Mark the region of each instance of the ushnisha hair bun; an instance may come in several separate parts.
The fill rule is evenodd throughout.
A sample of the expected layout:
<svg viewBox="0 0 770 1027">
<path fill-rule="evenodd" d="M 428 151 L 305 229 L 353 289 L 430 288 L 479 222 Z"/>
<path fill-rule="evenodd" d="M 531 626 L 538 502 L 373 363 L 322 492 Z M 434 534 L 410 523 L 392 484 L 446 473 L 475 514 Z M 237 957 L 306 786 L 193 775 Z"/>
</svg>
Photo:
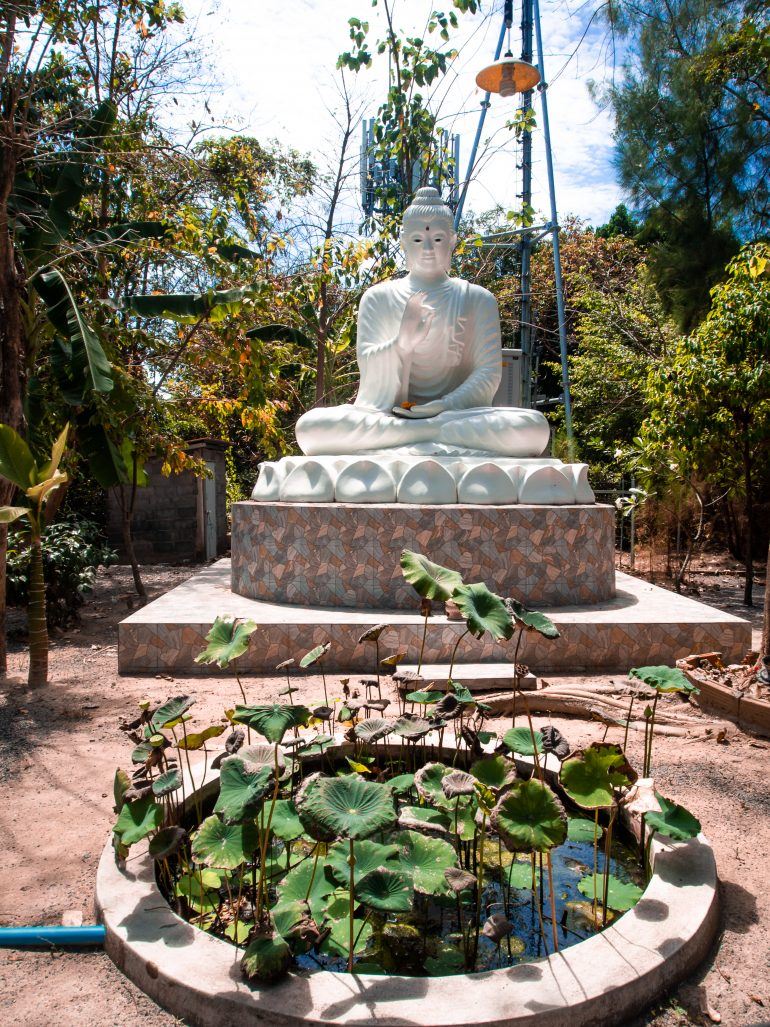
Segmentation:
<svg viewBox="0 0 770 1027">
<path fill-rule="evenodd" d="M 404 212 L 402 220 L 402 233 L 406 228 L 407 224 L 415 221 L 435 225 L 437 221 L 445 225 L 450 231 L 454 232 L 454 219 L 451 209 L 444 203 L 438 190 L 434 187 L 425 187 L 418 189 L 411 203 Z"/>
</svg>

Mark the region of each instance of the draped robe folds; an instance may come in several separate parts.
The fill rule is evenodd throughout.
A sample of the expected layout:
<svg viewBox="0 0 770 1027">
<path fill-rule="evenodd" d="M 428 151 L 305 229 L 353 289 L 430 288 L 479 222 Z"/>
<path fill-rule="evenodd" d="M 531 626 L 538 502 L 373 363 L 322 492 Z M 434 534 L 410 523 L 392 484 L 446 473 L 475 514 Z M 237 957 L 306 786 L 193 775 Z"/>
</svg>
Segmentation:
<svg viewBox="0 0 770 1027">
<path fill-rule="evenodd" d="M 544 416 L 537 411 L 490 406 L 500 382 L 502 370 L 499 314 L 496 299 L 489 291 L 456 278 L 446 278 L 431 288 L 420 290 L 407 278 L 378 284 L 365 292 L 359 307 L 357 341 L 360 387 L 354 404 L 310 410 L 297 421 L 296 432 L 299 446 L 306 455 L 346 454 L 418 447 L 418 451 L 491 453 L 510 456 L 539 456 L 548 444 L 549 432 Z M 426 293 L 425 303 L 435 311 L 428 336 L 409 354 L 397 342 L 406 303 L 418 290 Z M 392 408 L 406 402 L 422 404 L 440 399 L 446 410 L 434 417 L 409 419 L 393 415 Z"/>
</svg>

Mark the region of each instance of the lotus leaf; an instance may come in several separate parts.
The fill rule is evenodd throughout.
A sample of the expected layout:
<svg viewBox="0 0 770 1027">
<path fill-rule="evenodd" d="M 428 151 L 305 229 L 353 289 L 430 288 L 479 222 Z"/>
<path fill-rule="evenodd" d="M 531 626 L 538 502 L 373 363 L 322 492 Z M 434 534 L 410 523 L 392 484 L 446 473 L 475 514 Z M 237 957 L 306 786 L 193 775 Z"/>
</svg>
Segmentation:
<svg viewBox="0 0 770 1027">
<path fill-rule="evenodd" d="M 656 792 L 655 795 L 660 807 L 660 812 L 651 812 L 646 814 L 644 819 L 647 826 L 660 834 L 676 840 L 686 840 L 696 837 L 701 829 L 701 824 L 689 811 Z"/>
<path fill-rule="evenodd" d="M 552 848 L 563 843 L 567 834 L 567 818 L 561 803 L 549 787 L 534 779 L 515 782 L 494 808 L 491 815 L 491 823 L 508 850 L 514 852 L 547 852 Z"/>
<path fill-rule="evenodd" d="M 313 665 L 323 658 L 327 654 L 331 647 L 331 643 L 325 643 L 315 647 L 304 656 L 302 658 L 299 664 L 301 668 L 307 668 Z"/>
<path fill-rule="evenodd" d="M 444 870 L 444 875 L 446 883 L 453 892 L 458 893 L 469 888 L 476 887 L 477 883 L 477 878 L 471 873 L 456 866 L 452 866 Z"/>
<path fill-rule="evenodd" d="M 361 774 L 369 774 L 372 772 L 370 767 L 354 760 L 349 757 L 346 757 L 346 761 L 353 772 Z"/>
<path fill-rule="evenodd" d="M 638 777 L 628 763 L 622 750 L 619 746 L 608 743 L 595 743 L 562 764 L 560 775 L 560 783 L 569 797 L 579 806 L 586 809 L 604 808 L 613 805 L 615 790 L 632 785 Z"/>
<path fill-rule="evenodd" d="M 456 865 L 456 854 L 452 845 L 439 838 L 431 838 L 413 830 L 403 830 L 393 839 L 399 848 L 399 862 L 402 869 L 411 877 L 415 890 L 428 895 L 445 894 L 449 891 L 444 871 Z"/>
<path fill-rule="evenodd" d="M 119 813 L 124 803 L 124 798 L 126 793 L 131 787 L 131 781 L 128 774 L 124 771 L 118 768 L 115 773 L 113 784 L 113 789 L 114 805 L 113 810 L 116 814 Z"/>
<path fill-rule="evenodd" d="M 464 705 L 471 704 L 475 702 L 473 695 L 467 687 L 456 681 L 450 681 L 449 683 L 457 700 Z"/>
<path fill-rule="evenodd" d="M 608 878 L 608 884 L 607 903 L 608 907 L 618 912 L 623 912 L 629 910 L 638 902 L 644 890 L 632 883 L 622 881 L 611 873 Z M 604 875 L 590 875 L 581 879 L 578 884 L 578 890 L 590 900 L 600 903 L 603 901 Z"/>
<path fill-rule="evenodd" d="M 539 755 L 543 751 L 542 738 L 537 731 L 534 736 L 535 741 L 533 747 L 532 733 L 528 727 L 517 727 L 507 731 L 503 737 L 503 744 L 510 750 L 521 755 L 527 755 L 532 756 L 536 750 Z"/>
<path fill-rule="evenodd" d="M 423 705 L 437 703 L 442 696 L 441 692 L 437 690 L 420 690 L 408 693 L 405 697 L 406 701 Z"/>
<path fill-rule="evenodd" d="M 280 743 L 288 730 L 295 727 L 306 726 L 310 718 L 310 712 L 305 706 L 290 706 L 275 704 L 253 707 L 236 705 L 233 717 L 234 722 L 246 724 L 255 730 L 269 741 L 275 743 Z"/>
<path fill-rule="evenodd" d="M 564 736 L 555 728 L 549 725 L 541 728 L 540 733 L 543 751 L 553 754 L 560 760 L 564 759 L 570 754 L 571 750 L 570 744 Z"/>
<path fill-rule="evenodd" d="M 463 585 L 455 589 L 452 599 L 465 617 L 467 629 L 478 639 L 488 632 L 496 641 L 512 638 L 513 630 L 513 622 L 503 600 L 497 595 L 493 593 L 483 583 Z"/>
<path fill-rule="evenodd" d="M 482 934 L 496 944 L 498 944 L 513 931 L 513 926 L 503 914 L 496 913 L 489 916 L 482 928 Z"/>
<path fill-rule="evenodd" d="M 182 781 L 182 775 L 178 769 L 171 769 L 161 774 L 153 780 L 151 788 L 153 793 L 156 797 L 161 797 L 171 793 L 181 787 Z"/>
<path fill-rule="evenodd" d="M 393 869 L 384 867 L 373 870 L 365 876 L 355 888 L 355 899 L 374 909 L 384 912 L 405 912 L 411 910 L 414 897 L 414 892 L 411 880 L 407 873 L 397 867 Z"/>
<path fill-rule="evenodd" d="M 366 699 L 365 708 L 381 712 L 385 710 L 390 704 L 390 700 L 385 698 L 379 698 L 375 699 Z"/>
<path fill-rule="evenodd" d="M 135 747 L 132 752 L 131 757 L 132 764 L 141 764 L 145 763 L 152 753 L 152 747 L 146 742 Z"/>
<path fill-rule="evenodd" d="M 276 765 L 280 771 L 285 768 L 286 762 L 282 749 L 278 745 L 260 744 L 255 744 L 238 749 L 238 758 L 242 760 L 248 772 L 255 772 L 266 767 L 273 771 Z"/>
<path fill-rule="evenodd" d="M 451 598 L 456 588 L 462 585 L 462 577 L 458 572 L 434 563 L 422 555 L 408 550 L 403 550 L 400 561 L 403 575 L 405 579 L 416 591 L 421 597 L 445 602 Z"/>
<path fill-rule="evenodd" d="M 259 804 L 273 785 L 273 772 L 270 766 L 262 766 L 252 771 L 241 755 L 245 749 L 240 754 L 226 758 L 221 764 L 220 791 L 214 809 L 215 813 L 220 813 L 225 823 L 233 823 L 256 814 Z"/>
<path fill-rule="evenodd" d="M 356 890 L 359 881 L 374 870 L 385 867 L 398 857 L 398 846 L 391 844 L 385 845 L 368 840 L 359 840 L 354 845 L 355 866 L 354 871 L 354 883 Z M 325 860 L 325 872 L 335 883 L 347 887 L 350 879 L 349 854 L 349 843 L 340 841 L 329 847 Z"/>
<path fill-rule="evenodd" d="M 333 707 L 323 706 L 318 706 L 312 710 L 312 716 L 318 720 L 325 721 L 330 720 L 334 712 Z"/>
<path fill-rule="evenodd" d="M 177 852 L 187 839 L 187 833 L 183 827 L 173 826 L 161 830 L 152 838 L 149 844 L 149 854 L 155 860 L 167 858 Z"/>
<path fill-rule="evenodd" d="M 380 665 L 387 667 L 395 667 L 405 659 L 408 654 L 408 650 L 401 650 L 387 656 L 380 661 Z"/>
<path fill-rule="evenodd" d="M 320 924 L 323 918 L 327 900 L 334 890 L 333 885 L 325 876 L 321 861 L 316 862 L 314 858 L 309 858 L 298 864 L 289 871 L 277 885 L 277 893 L 280 905 L 285 905 L 294 901 L 308 901 L 314 921 Z"/>
<path fill-rule="evenodd" d="M 259 834 L 255 824 L 251 823 L 226 825 L 215 814 L 205 819 L 192 837 L 192 855 L 196 861 L 206 866 L 234 870 L 253 855 L 259 843 Z"/>
<path fill-rule="evenodd" d="M 502 756 L 487 757 L 477 761 L 471 766 L 470 771 L 474 778 L 495 792 L 498 792 L 512 783 L 516 778 L 516 769 L 514 764 Z"/>
<path fill-rule="evenodd" d="M 292 801 L 283 799 L 277 799 L 274 805 L 271 822 L 271 830 L 276 837 L 286 842 L 294 840 L 302 835 L 304 829 Z"/>
<path fill-rule="evenodd" d="M 410 741 L 417 741 L 425 737 L 433 728 L 429 721 L 419 717 L 414 717 L 405 715 L 399 718 L 393 725 L 393 733 L 398 736 Z"/>
<path fill-rule="evenodd" d="M 659 666 L 648 666 L 633 668 L 629 671 L 629 676 L 637 678 L 662 693 L 676 692 L 697 694 L 700 690 L 692 684 L 680 669 L 663 665 Z"/>
<path fill-rule="evenodd" d="M 258 934 L 253 938 L 246 949 L 241 962 L 241 966 L 247 979 L 271 983 L 281 978 L 288 970 L 292 960 L 292 955 L 288 943 L 271 929 Z"/>
<path fill-rule="evenodd" d="M 392 732 L 393 728 L 392 722 L 379 718 L 371 718 L 357 723 L 354 729 L 355 737 L 368 744 L 373 744 L 383 739 Z"/>
<path fill-rule="evenodd" d="M 301 790 L 296 799 L 296 807 L 301 820 L 312 835 L 318 826 L 322 831 L 332 833 L 338 837 L 360 839 L 385 829 L 395 822 L 397 815 L 391 790 L 385 785 L 374 783 L 353 775 L 333 778 L 319 777 L 312 788 Z"/>
<path fill-rule="evenodd" d="M 183 715 L 194 703 L 195 699 L 187 695 L 183 695 L 172 698 L 156 709 L 152 716 L 150 723 L 152 729 L 156 732 L 168 726 L 173 722 L 178 722 Z"/>
<path fill-rule="evenodd" d="M 392 778 L 387 783 L 394 793 L 399 796 L 408 794 L 414 786 L 414 774 L 410 773 L 405 773 Z"/>
<path fill-rule="evenodd" d="M 472 775 L 461 770 L 455 770 L 444 776 L 441 782 L 441 787 L 444 795 L 447 799 L 451 799 L 461 796 L 473 795 L 475 792 L 475 780 Z"/>
<path fill-rule="evenodd" d="M 433 762 L 426 764 L 415 773 L 415 786 L 420 796 L 423 800 L 432 804 L 445 805 L 447 801 L 442 786 L 443 779 L 452 772 L 452 768 L 441 763 Z"/>
<path fill-rule="evenodd" d="M 460 972 L 465 967 L 465 957 L 463 952 L 454 946 L 441 942 L 439 945 L 435 956 L 430 956 L 425 959 L 425 970 L 432 976 L 449 976 Z"/>
<path fill-rule="evenodd" d="M 320 947 L 320 951 L 328 955 L 347 958 L 349 954 L 349 932 L 350 926 L 348 918 L 341 918 L 330 921 L 326 926 L 330 927 L 330 932 Z M 354 954 L 357 955 L 365 951 L 372 935 L 372 925 L 368 920 L 354 919 L 353 923 L 354 943 Z"/>
<path fill-rule="evenodd" d="M 225 927 L 225 936 L 236 945 L 240 947 L 246 942 L 253 927 L 253 923 L 240 920 L 234 920 Z"/>
<path fill-rule="evenodd" d="M 462 710 L 462 704 L 458 698 L 452 693 L 445 693 L 435 705 L 434 717 L 441 718 L 451 719 L 459 715 Z"/>
<path fill-rule="evenodd" d="M 216 911 L 220 904 L 220 900 L 218 890 L 221 883 L 220 877 L 215 871 L 204 869 L 202 871 L 189 874 L 182 875 L 176 883 L 174 891 L 177 897 L 183 897 L 187 903 L 192 909 L 201 914 Z"/>
<path fill-rule="evenodd" d="M 306 953 L 312 946 L 314 937 L 320 936 L 318 930 L 312 919 L 309 904 L 302 900 L 294 900 L 290 902 L 276 904 L 271 910 L 271 916 L 276 931 L 287 943 L 295 955 Z"/>
<path fill-rule="evenodd" d="M 360 644 L 371 641 L 378 641 L 382 633 L 392 625 L 386 624 L 377 624 L 365 631 L 358 639 L 358 644 Z"/>
<path fill-rule="evenodd" d="M 123 845 L 128 847 L 144 838 L 151 832 L 161 827 L 163 820 L 163 809 L 155 801 L 151 794 L 134 802 L 127 802 L 123 805 L 113 830 Z"/>
<path fill-rule="evenodd" d="M 429 807 L 407 806 L 400 810 L 398 820 L 399 827 L 436 834 L 445 835 L 450 825 L 450 817 L 444 812 Z"/>
<path fill-rule="evenodd" d="M 516 623 L 521 625 L 525 630 L 534 631 L 549 639 L 559 638 L 559 632 L 554 623 L 544 614 L 528 609 L 516 600 L 511 598 L 505 600 L 505 604 Z"/>
<path fill-rule="evenodd" d="M 206 641 L 210 644 L 196 658 L 196 662 L 203 664 L 210 664 L 215 663 L 222 669 L 227 668 L 230 662 L 240 657 L 248 649 L 249 638 L 258 626 L 251 620 L 242 620 L 217 617 L 210 631 L 206 636 Z"/>
<path fill-rule="evenodd" d="M 205 742 L 212 738 L 220 736 L 225 730 L 225 725 L 212 725 L 200 732 L 192 733 L 188 733 L 182 738 L 177 741 L 177 748 L 182 750 L 193 751 L 199 750 L 204 746 Z"/>
<path fill-rule="evenodd" d="M 577 817 L 570 817 L 568 823 L 568 840 L 575 842 L 594 842 L 595 825 L 593 821 L 585 818 Z M 601 833 L 601 826 L 598 831 Z"/>
</svg>

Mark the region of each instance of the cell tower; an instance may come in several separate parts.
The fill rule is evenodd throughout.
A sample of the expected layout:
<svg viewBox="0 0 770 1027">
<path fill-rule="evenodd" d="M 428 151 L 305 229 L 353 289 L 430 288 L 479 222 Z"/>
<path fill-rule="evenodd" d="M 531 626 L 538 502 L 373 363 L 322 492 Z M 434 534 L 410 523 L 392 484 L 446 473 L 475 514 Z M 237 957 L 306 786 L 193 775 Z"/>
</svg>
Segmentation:
<svg viewBox="0 0 770 1027">
<path fill-rule="evenodd" d="M 442 192 L 448 189 L 449 194 L 447 201 L 454 210 L 458 202 L 458 186 L 460 159 L 460 137 L 441 130 L 437 132 L 435 143 L 436 154 L 433 173 L 425 180 L 424 170 L 419 161 L 414 161 L 408 181 L 404 181 L 398 163 L 395 159 L 378 153 L 379 148 L 374 136 L 374 119 L 365 119 L 362 124 L 362 136 L 360 166 L 360 188 L 362 205 L 366 218 L 376 214 L 388 213 L 391 209 L 385 202 L 385 197 L 394 193 L 404 198 L 404 207 L 416 190 L 421 186 L 433 185 Z"/>
<path fill-rule="evenodd" d="M 522 56 L 514 59 L 511 48 L 511 29 L 513 22 L 513 0 L 504 0 L 502 23 L 493 64 L 477 74 L 476 83 L 486 91 L 481 107 L 477 129 L 455 213 L 455 226 L 459 226 L 469 185 L 474 171 L 480 138 L 492 93 L 505 97 L 521 94 L 520 110 L 524 115 L 531 109 L 534 90 L 540 93 L 543 131 L 549 194 L 549 220 L 544 224 L 496 233 L 483 239 L 484 248 L 509 248 L 516 244 L 520 253 L 521 297 L 520 327 L 519 331 L 522 405 L 532 406 L 531 387 L 538 349 L 531 302 L 531 255 L 533 246 L 546 236 L 551 235 L 555 280 L 562 378 L 562 397 L 568 446 L 573 448 L 573 431 L 567 353 L 566 323 L 553 166 L 539 0 L 522 0 L 520 32 Z M 522 174 L 521 209 L 524 213 L 531 209 L 532 189 L 532 133 L 526 130 L 522 133 L 521 170 Z M 533 32 L 537 43 L 537 64 L 533 65 Z M 502 48 L 507 35 L 508 48 L 501 59 Z"/>
</svg>

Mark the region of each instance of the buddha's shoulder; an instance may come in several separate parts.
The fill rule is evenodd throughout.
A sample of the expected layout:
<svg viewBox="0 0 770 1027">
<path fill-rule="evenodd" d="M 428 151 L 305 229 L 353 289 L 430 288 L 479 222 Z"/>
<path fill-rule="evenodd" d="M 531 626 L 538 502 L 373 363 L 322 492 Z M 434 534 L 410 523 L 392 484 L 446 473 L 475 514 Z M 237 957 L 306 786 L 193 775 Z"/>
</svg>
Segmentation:
<svg viewBox="0 0 770 1027">
<path fill-rule="evenodd" d="M 388 279 L 377 283 L 367 288 L 364 292 L 362 298 L 362 302 L 371 303 L 383 302 L 393 297 L 403 290 L 402 279 Z"/>
<path fill-rule="evenodd" d="M 468 290 L 468 297 L 471 303 L 481 308 L 497 308 L 497 299 L 489 290 L 479 285 L 458 279 L 458 281 L 467 286 Z"/>
</svg>

